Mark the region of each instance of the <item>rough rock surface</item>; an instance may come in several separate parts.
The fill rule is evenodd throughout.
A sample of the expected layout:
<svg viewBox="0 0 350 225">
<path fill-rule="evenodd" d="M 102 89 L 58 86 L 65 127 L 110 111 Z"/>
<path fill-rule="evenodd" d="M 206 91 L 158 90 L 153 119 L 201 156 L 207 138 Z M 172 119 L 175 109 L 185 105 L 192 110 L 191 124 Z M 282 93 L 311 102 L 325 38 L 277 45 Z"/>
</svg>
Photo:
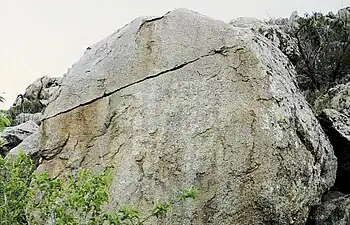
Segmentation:
<svg viewBox="0 0 350 225">
<path fill-rule="evenodd" d="M 330 89 L 327 93 L 317 99 L 314 104 L 314 108 L 316 112 L 319 116 L 320 121 L 324 129 L 329 137 L 331 142 L 335 149 L 335 153 L 338 159 L 338 168 L 336 186 L 338 189 L 345 193 L 350 193 L 350 183 L 349 179 L 350 171 L 350 119 L 350 83 L 342 84 Z"/>
<path fill-rule="evenodd" d="M 290 59 L 293 64 L 298 60 L 300 54 L 298 49 L 297 42 L 289 33 L 289 30 L 293 29 L 293 28 L 298 26 L 297 22 L 298 16 L 296 12 L 291 15 L 289 19 L 279 19 L 267 21 L 263 21 L 255 18 L 243 17 L 237 18 L 231 21 L 230 24 L 236 27 L 249 28 L 254 32 L 263 36 L 268 39 L 286 55 Z"/>
<path fill-rule="evenodd" d="M 317 99 L 314 104 L 314 108 L 324 129 L 330 140 L 334 148 L 338 163 L 337 175 L 335 184 L 332 189 L 339 191 L 346 194 L 350 194 L 350 182 L 349 178 L 350 174 L 350 112 L 350 83 L 342 84 L 330 89 L 327 93 Z M 323 200 L 319 206 L 312 210 L 309 225 L 338 224 L 350 224 L 350 213 L 349 196 L 341 195 Z"/>
<path fill-rule="evenodd" d="M 314 104 L 314 108 L 317 113 L 321 113 L 323 109 L 333 109 L 347 116 L 350 116 L 350 82 L 346 84 L 342 84 L 335 86 L 336 87 L 329 89 L 327 93 L 317 99 Z"/>
<path fill-rule="evenodd" d="M 4 141 L 3 145 L 1 146 L 0 147 L 0 154 L 3 156 L 13 148 L 17 146 L 25 139 L 35 132 L 37 129 L 38 131 L 38 126 L 35 122 L 31 121 L 28 121 L 17 126 L 11 127 L 7 127 L 3 133 L 0 136 Z"/>
<path fill-rule="evenodd" d="M 323 199 L 323 204 L 312 211 L 309 218 L 307 225 L 346 225 L 350 224 L 350 196 L 340 193 L 342 192 L 332 191 L 326 195 Z"/>
<path fill-rule="evenodd" d="M 341 18 L 344 18 L 345 20 L 349 18 L 350 16 L 350 7 L 346 7 L 341 9 L 337 12 L 337 16 Z"/>
<path fill-rule="evenodd" d="M 44 116 L 41 112 L 37 112 L 39 113 L 21 113 L 17 115 L 13 121 L 14 126 L 15 125 L 24 123 L 28 121 L 32 121 L 39 125 L 40 125 L 41 121 L 43 120 Z"/>
<path fill-rule="evenodd" d="M 114 164 L 114 178 L 110 193 L 113 206 L 125 202 L 142 209 L 150 209 L 154 201 L 164 198 L 179 189 L 193 185 L 202 193 L 197 200 L 179 209 L 180 218 L 167 218 L 169 224 L 235 224 L 239 225 L 280 224 L 305 224 L 310 207 L 318 203 L 322 195 L 335 181 L 336 163 L 332 147 L 308 105 L 295 86 L 295 72 L 284 54 L 268 40 L 246 29 L 238 28 L 187 10 L 174 10 L 161 17 L 137 19 L 87 50 L 83 57 L 65 75 L 57 98 L 47 106 L 44 119 L 37 133 L 26 139 L 21 146 L 28 152 L 43 157 L 38 171 L 45 170 L 56 176 L 81 167 L 99 169 Z M 16 154 L 17 148 L 10 152 Z"/>
<path fill-rule="evenodd" d="M 350 193 L 350 178 L 349 180 L 350 172 L 350 118 L 343 114 L 333 109 L 324 109 L 319 116 L 320 121 L 322 125 L 330 139 L 331 143 L 332 143 L 334 148 L 335 154 L 338 160 L 338 166 L 337 177 L 335 185 L 336 188 L 344 193 Z"/>
<path fill-rule="evenodd" d="M 43 114 L 42 114 L 49 102 L 56 98 L 59 93 L 59 90 L 62 78 L 53 78 L 45 76 L 38 79 L 29 86 L 27 88 L 23 95 L 19 95 L 14 103 L 10 108 L 9 112 L 13 120 L 13 124 L 17 125 L 31 120 L 39 124 L 43 118 Z"/>
</svg>

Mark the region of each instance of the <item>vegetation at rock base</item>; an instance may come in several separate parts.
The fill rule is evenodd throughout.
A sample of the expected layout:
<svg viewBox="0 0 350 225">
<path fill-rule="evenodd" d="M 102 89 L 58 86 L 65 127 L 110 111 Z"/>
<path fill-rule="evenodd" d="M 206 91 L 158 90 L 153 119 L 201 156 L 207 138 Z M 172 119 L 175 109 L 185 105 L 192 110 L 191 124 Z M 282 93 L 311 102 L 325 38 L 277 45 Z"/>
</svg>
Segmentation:
<svg viewBox="0 0 350 225">
<path fill-rule="evenodd" d="M 104 207 L 108 200 L 108 190 L 111 179 L 111 173 L 109 168 L 97 174 L 87 170 L 80 170 L 75 176 L 71 175 L 64 178 L 51 178 L 48 174 L 44 173 L 37 175 L 34 174 L 35 167 L 31 159 L 23 153 L 19 153 L 16 157 L 0 158 L 0 224 L 4 225 L 23 224 L 51 224 L 64 225 L 69 224 L 76 225 L 80 224 L 93 225 L 107 224 L 120 225 L 141 225 L 145 224 L 153 217 L 159 218 L 170 212 L 173 206 L 188 199 L 195 199 L 196 191 L 191 188 L 185 190 L 170 200 L 158 204 L 146 215 L 138 210 L 124 206 L 120 207 L 114 212 L 105 212 Z"/>
<path fill-rule="evenodd" d="M 325 15 L 318 13 L 308 14 L 298 19 L 298 26 L 292 31 L 292 35 L 296 38 L 298 47 L 300 54 L 299 58 L 295 64 L 296 69 L 299 76 L 298 79 L 299 87 L 304 91 L 309 91 L 308 100 L 312 102 L 316 97 L 324 93 L 332 87 L 340 83 L 345 83 L 350 81 L 350 8 L 346 8 L 339 11 L 338 14 L 329 13 Z"/>
<path fill-rule="evenodd" d="M 6 160 L 0 157 L 0 224 L 6 225 L 15 224 L 26 224 L 26 215 L 25 217 L 26 206 L 28 202 L 31 197 L 31 192 L 28 188 L 30 181 L 34 168 L 32 161 L 27 157 L 23 154 L 20 154 L 16 160 Z"/>
<path fill-rule="evenodd" d="M 0 110 L 0 133 L 2 133 L 5 128 L 6 127 L 11 125 L 11 120 L 10 120 L 6 110 Z M 5 142 L 3 138 L 0 137 L 0 147 L 2 147 L 3 146 Z M 0 97 L 0 102 L 4 102 L 5 99 L 1 96 Z"/>
<path fill-rule="evenodd" d="M 7 111 L 5 110 L 0 110 L 0 132 L 2 132 L 5 128 L 6 127 L 11 125 L 11 121 L 8 116 L 7 113 Z"/>
</svg>

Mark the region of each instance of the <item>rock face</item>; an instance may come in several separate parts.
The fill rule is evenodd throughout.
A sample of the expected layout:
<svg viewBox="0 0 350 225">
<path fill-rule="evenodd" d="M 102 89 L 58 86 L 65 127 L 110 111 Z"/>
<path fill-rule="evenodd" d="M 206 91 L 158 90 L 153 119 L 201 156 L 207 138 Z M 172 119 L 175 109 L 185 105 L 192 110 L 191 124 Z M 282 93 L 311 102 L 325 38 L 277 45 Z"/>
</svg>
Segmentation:
<svg viewBox="0 0 350 225">
<path fill-rule="evenodd" d="M 201 194 L 197 200 L 187 204 L 178 211 L 181 217 L 167 217 L 168 224 L 235 224 L 239 225 L 288 224 L 305 224 L 310 207 L 318 203 L 323 195 L 334 183 L 337 165 L 332 147 L 308 105 L 295 86 L 295 73 L 286 56 L 271 42 L 247 29 L 234 27 L 187 10 L 174 10 L 161 17 L 137 19 L 87 50 L 83 57 L 69 71 L 63 78 L 58 97 L 46 107 L 44 119 L 38 131 L 22 143 L 21 147 L 31 154 L 36 154 L 42 158 L 38 171 L 47 170 L 55 177 L 80 167 L 99 169 L 113 165 L 114 178 L 110 192 L 113 206 L 126 202 L 136 207 L 146 210 L 152 207 L 154 201 L 165 198 L 176 190 L 193 185 L 198 188 Z M 155 222 L 151 220 L 151 224 L 165 224 L 165 221 Z M 10 152 L 16 154 L 17 148 Z"/>
</svg>

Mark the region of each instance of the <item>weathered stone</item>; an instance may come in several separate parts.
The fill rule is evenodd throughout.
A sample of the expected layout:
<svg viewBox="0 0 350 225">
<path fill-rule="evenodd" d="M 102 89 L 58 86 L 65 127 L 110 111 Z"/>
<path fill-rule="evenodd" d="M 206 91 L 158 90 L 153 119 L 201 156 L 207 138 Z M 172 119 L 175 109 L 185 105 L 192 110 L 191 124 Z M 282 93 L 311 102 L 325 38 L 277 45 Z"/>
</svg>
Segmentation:
<svg viewBox="0 0 350 225">
<path fill-rule="evenodd" d="M 3 157 L 4 156 L 13 148 L 20 144 L 21 142 L 32 134 L 38 129 L 38 125 L 34 122 L 32 121 L 28 121 L 28 122 L 18 125 L 19 126 L 9 127 L 5 128 L 5 131 L 1 134 L 0 138 L 4 139 L 4 143 L 3 144 L 0 148 L 0 153 Z"/>
<path fill-rule="evenodd" d="M 320 121 L 328 136 L 330 140 L 333 145 L 338 161 L 338 165 L 337 178 L 335 184 L 336 188 L 344 193 L 350 193 L 350 139 L 350 118 L 343 114 L 333 109 L 324 109 L 319 116 Z"/>
<path fill-rule="evenodd" d="M 198 188 L 201 194 L 197 200 L 186 204 L 176 212 L 182 217 L 168 217 L 168 224 L 235 224 L 239 225 L 286 224 L 305 224 L 310 207 L 317 204 L 323 194 L 335 181 L 336 161 L 330 144 L 308 105 L 296 88 L 294 70 L 283 53 L 269 41 L 247 29 L 238 28 L 186 10 L 175 10 L 161 17 L 136 19 L 130 24 L 88 49 L 80 61 L 75 64 L 64 77 L 59 96 L 46 108 L 45 117 L 37 133 L 26 139 L 20 146 L 28 152 L 43 157 L 37 172 L 48 171 L 54 176 L 61 175 L 81 167 L 98 169 L 113 165 L 113 180 L 110 192 L 112 207 L 127 202 L 135 207 L 147 210 L 153 206 L 153 202 L 168 196 L 176 190 L 192 185 Z M 18 148 L 10 152 L 15 154 Z M 165 224 L 164 220 L 157 224 Z"/>
<path fill-rule="evenodd" d="M 46 76 L 43 77 L 38 79 L 27 88 L 25 92 L 24 97 L 29 100 L 49 100 L 54 94 L 60 86 L 61 80 L 63 78 L 53 78 Z"/>
<path fill-rule="evenodd" d="M 294 11 L 290 16 L 287 22 L 287 25 L 288 29 L 298 29 L 300 25 L 299 26 L 299 22 L 298 22 L 301 17 L 299 16 L 297 11 Z"/>
<path fill-rule="evenodd" d="M 341 84 L 334 87 L 328 90 L 328 92 L 317 99 L 314 104 L 314 108 L 317 113 L 321 113 L 323 109 L 333 109 L 347 116 L 350 116 L 350 82 L 346 84 Z"/>
<path fill-rule="evenodd" d="M 296 21 L 297 15 L 292 14 L 289 20 L 285 19 L 280 19 L 272 20 L 265 22 L 255 18 L 243 17 L 232 20 L 230 24 L 236 27 L 248 28 L 257 33 L 263 36 L 268 39 L 277 47 L 290 59 L 293 64 L 298 59 L 300 54 L 298 49 L 297 42 L 288 32 L 291 28 L 291 27 L 296 26 Z"/>
<path fill-rule="evenodd" d="M 350 174 L 350 112 L 350 83 L 342 84 L 330 89 L 327 93 L 317 99 L 314 104 L 314 108 L 324 129 L 332 144 L 338 161 L 338 165 L 336 181 L 333 189 L 349 194 L 350 192 L 350 182 L 349 178 Z M 327 200 L 323 200 L 319 206 L 312 211 L 310 218 L 310 225 L 350 224 L 349 217 L 349 196 L 340 196 Z"/>
<path fill-rule="evenodd" d="M 265 27 L 268 25 L 265 22 L 259 19 L 250 17 L 238 17 L 240 18 L 236 18 L 230 21 L 230 24 L 236 27 L 249 28 Z"/>
<path fill-rule="evenodd" d="M 343 194 L 340 192 L 335 191 L 329 193 L 325 196 L 323 200 L 323 204 L 313 210 L 312 211 L 307 225 L 350 225 L 350 196 Z"/>
<path fill-rule="evenodd" d="M 45 76 L 38 79 L 34 82 L 28 87 L 23 95 L 19 95 L 14 103 L 8 111 L 13 120 L 13 124 L 16 125 L 23 123 L 29 120 L 33 120 L 39 124 L 43 116 L 38 114 L 42 114 L 46 107 L 49 102 L 56 98 L 59 93 L 62 78 L 52 78 Z"/>
<path fill-rule="evenodd" d="M 20 124 L 24 123 L 28 121 L 32 121 L 39 125 L 44 117 L 45 116 L 41 113 L 33 113 L 35 114 L 27 113 L 19 113 L 21 114 L 17 115 L 15 119 L 13 120 L 13 124 Z"/>
<path fill-rule="evenodd" d="M 337 15 L 338 17 L 344 19 L 342 20 L 348 21 L 350 17 L 350 7 L 346 7 L 341 9 L 337 12 Z"/>
</svg>

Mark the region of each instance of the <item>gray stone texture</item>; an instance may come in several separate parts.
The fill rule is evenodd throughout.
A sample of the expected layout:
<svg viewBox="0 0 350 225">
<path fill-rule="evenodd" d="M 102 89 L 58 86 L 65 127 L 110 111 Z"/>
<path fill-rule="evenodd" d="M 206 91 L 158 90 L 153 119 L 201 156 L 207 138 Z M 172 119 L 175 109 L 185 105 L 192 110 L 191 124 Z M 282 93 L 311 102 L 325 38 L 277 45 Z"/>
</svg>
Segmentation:
<svg viewBox="0 0 350 225">
<path fill-rule="evenodd" d="M 0 147 L 0 154 L 4 156 L 5 155 L 13 148 L 17 146 L 25 139 L 38 130 L 38 126 L 35 122 L 31 121 L 27 121 L 27 122 L 21 124 L 17 126 L 5 128 L 4 132 L 0 134 L 0 139 L 4 140 L 1 146 Z"/>
<path fill-rule="evenodd" d="M 88 48 L 83 56 L 68 72 L 63 78 L 58 97 L 49 103 L 45 111 L 45 117 L 38 131 L 10 153 L 14 154 L 21 148 L 42 158 L 37 172 L 48 171 L 54 177 L 79 168 L 99 169 L 113 165 L 113 182 L 110 190 L 111 208 L 124 202 L 143 210 L 149 210 L 157 200 L 165 198 L 177 190 L 191 186 L 198 187 L 200 194 L 197 200 L 187 203 L 176 211 L 181 217 L 170 216 L 152 224 L 204 224 L 227 225 L 304 224 L 308 217 L 310 207 L 317 204 L 323 194 L 334 184 L 337 164 L 332 147 L 312 111 L 296 87 L 294 70 L 286 56 L 270 41 L 246 28 L 239 28 L 190 11 L 180 9 L 172 11 L 161 17 L 136 19 L 107 38 Z"/>
<path fill-rule="evenodd" d="M 312 211 L 307 225 L 346 225 L 350 224 L 350 196 L 337 191 L 333 191 L 326 194 L 323 200 L 323 204 L 313 210 Z"/>
</svg>

